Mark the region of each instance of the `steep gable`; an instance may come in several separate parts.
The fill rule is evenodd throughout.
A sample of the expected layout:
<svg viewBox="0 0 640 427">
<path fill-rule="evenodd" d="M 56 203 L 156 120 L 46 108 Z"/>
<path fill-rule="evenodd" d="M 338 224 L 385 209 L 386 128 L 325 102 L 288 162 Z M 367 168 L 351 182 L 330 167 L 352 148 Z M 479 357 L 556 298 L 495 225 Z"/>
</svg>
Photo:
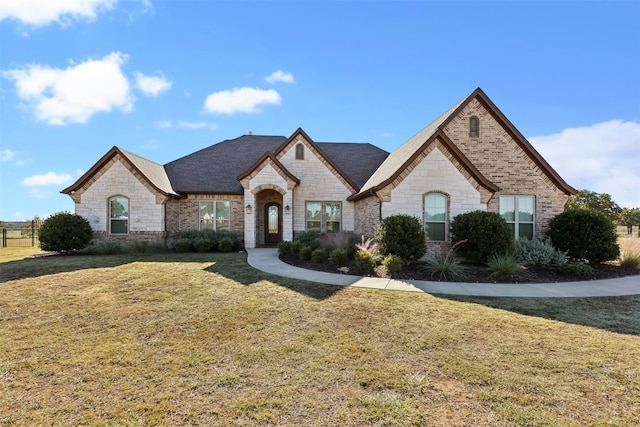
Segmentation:
<svg viewBox="0 0 640 427">
<path fill-rule="evenodd" d="M 139 179 L 151 189 L 169 197 L 179 197 L 179 195 L 173 188 L 163 166 L 115 146 L 110 150 L 72 185 L 62 190 L 61 193 L 73 196 L 74 193 L 80 193 L 94 182 L 114 161 L 123 161 L 133 175 Z"/>
</svg>

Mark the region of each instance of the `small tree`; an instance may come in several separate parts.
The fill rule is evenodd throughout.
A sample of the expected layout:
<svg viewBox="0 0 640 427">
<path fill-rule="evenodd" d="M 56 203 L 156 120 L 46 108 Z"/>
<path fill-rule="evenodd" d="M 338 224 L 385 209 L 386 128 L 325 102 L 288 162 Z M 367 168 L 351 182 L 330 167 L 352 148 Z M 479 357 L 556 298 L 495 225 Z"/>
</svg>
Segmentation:
<svg viewBox="0 0 640 427">
<path fill-rule="evenodd" d="M 559 250 L 566 251 L 569 258 L 574 261 L 588 261 L 591 265 L 615 259 L 621 254 L 618 244 L 615 224 L 602 212 L 586 209 L 572 209 L 564 212 L 552 218 L 549 224 L 547 235 Z"/>
<path fill-rule="evenodd" d="M 598 193 L 586 190 L 579 190 L 576 194 L 570 197 L 565 206 L 565 210 L 582 209 L 588 209 L 601 212 L 614 222 L 618 221 L 622 210 L 618 204 L 614 201 L 608 193 Z"/>
<path fill-rule="evenodd" d="M 85 248 L 90 242 L 92 238 L 92 230 L 88 221 L 79 215 L 66 212 L 61 212 L 52 215 L 43 221 L 39 232 L 40 248 L 45 251 L 53 251 L 68 252 Z"/>
<path fill-rule="evenodd" d="M 424 230 L 420 221 L 415 217 L 407 215 L 394 215 L 383 219 L 378 225 L 375 234 L 375 238 L 378 243 L 378 250 L 384 255 L 394 254 L 400 257 L 405 261 L 414 261 L 420 259 L 426 252 L 426 236 Z"/>
<path fill-rule="evenodd" d="M 451 224 L 451 231 L 452 241 L 461 241 L 466 239 L 468 241 L 459 247 L 458 252 L 461 256 L 483 263 L 487 262 L 492 255 L 497 254 L 504 254 L 511 250 L 513 241 L 513 233 L 507 222 L 497 213 L 477 210 L 458 215 L 454 219 Z"/>
</svg>

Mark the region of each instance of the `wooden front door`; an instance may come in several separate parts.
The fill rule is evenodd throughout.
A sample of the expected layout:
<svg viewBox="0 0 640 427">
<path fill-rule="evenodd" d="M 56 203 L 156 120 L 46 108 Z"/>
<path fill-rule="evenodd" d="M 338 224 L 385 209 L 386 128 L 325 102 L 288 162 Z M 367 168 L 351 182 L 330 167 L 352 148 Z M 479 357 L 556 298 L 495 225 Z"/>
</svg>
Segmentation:
<svg viewBox="0 0 640 427">
<path fill-rule="evenodd" d="M 276 245 L 281 241 L 282 235 L 281 227 L 282 221 L 280 205 L 276 203 L 270 203 L 265 206 L 265 245 Z"/>
</svg>

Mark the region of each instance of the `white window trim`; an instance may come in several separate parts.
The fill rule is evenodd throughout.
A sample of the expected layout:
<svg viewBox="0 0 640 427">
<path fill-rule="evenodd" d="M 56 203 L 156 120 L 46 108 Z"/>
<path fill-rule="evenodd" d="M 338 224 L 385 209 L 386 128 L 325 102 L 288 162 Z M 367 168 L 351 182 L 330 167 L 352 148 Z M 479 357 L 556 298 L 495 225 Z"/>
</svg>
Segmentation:
<svg viewBox="0 0 640 427">
<path fill-rule="evenodd" d="M 309 231 L 308 226 L 309 219 L 307 217 L 307 211 L 308 213 L 307 205 L 310 203 L 320 203 L 321 205 L 320 232 L 323 233 L 327 232 L 326 227 L 326 222 L 325 211 L 327 203 L 334 203 L 340 205 L 340 215 L 338 221 L 340 229 L 338 232 L 343 231 L 343 203 L 339 201 L 330 201 L 310 200 L 306 200 L 305 203 L 305 231 Z"/>
<path fill-rule="evenodd" d="M 423 208 L 423 217 L 422 215 L 423 223 L 423 227 L 426 233 L 427 223 L 443 223 L 445 228 L 444 229 L 445 231 L 444 240 L 433 240 L 429 239 L 429 241 L 436 242 L 445 242 L 449 240 L 449 197 L 447 194 L 437 191 L 429 191 L 431 192 L 424 193 L 422 198 Z M 426 198 L 430 195 L 436 195 L 444 197 L 445 201 L 445 221 L 427 221 L 425 217 L 426 217 Z"/>
<path fill-rule="evenodd" d="M 514 239 L 520 239 L 520 224 L 532 224 L 532 238 L 536 238 L 536 197 L 531 195 L 521 194 L 505 194 L 500 196 L 500 200 L 504 197 L 510 197 L 514 199 L 514 221 L 505 221 L 509 224 L 514 224 Z M 519 221 L 519 198 L 525 197 L 533 199 L 533 217 L 532 221 Z M 500 212 L 502 207 L 502 203 L 500 203 Z"/>
<path fill-rule="evenodd" d="M 226 229 L 222 229 L 222 231 L 231 231 L 231 203 L 229 200 L 211 199 L 199 199 L 198 202 L 198 229 L 201 231 L 204 229 L 202 228 L 203 220 L 200 213 L 201 211 L 201 207 L 203 203 L 211 203 L 213 207 L 212 210 L 212 230 L 218 230 L 217 225 L 217 202 L 224 202 L 228 203 L 229 209 L 229 217 L 228 219 L 229 223 L 229 227 Z M 210 228 L 206 228 L 205 231 Z"/>
</svg>

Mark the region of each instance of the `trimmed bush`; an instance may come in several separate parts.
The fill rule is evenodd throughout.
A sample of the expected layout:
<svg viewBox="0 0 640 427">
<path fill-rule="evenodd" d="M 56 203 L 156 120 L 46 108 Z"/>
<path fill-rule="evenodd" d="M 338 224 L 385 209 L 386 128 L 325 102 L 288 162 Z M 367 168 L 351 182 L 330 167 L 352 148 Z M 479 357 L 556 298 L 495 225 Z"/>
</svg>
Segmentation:
<svg viewBox="0 0 640 427">
<path fill-rule="evenodd" d="M 311 255 L 311 260 L 316 263 L 324 263 L 327 259 L 327 255 L 325 250 L 321 248 L 318 248 L 313 251 Z"/>
<path fill-rule="evenodd" d="M 211 251 L 211 240 L 204 236 L 200 236 L 202 237 L 197 237 L 193 242 L 193 247 L 195 251 L 200 253 L 207 252 Z"/>
<path fill-rule="evenodd" d="M 192 245 L 192 241 L 190 238 L 186 237 L 180 237 L 175 243 L 174 247 L 176 252 L 182 253 L 189 252 L 191 249 Z"/>
<path fill-rule="evenodd" d="M 309 246 L 314 250 L 320 247 L 320 240 L 322 236 L 321 232 L 313 231 L 303 231 L 305 232 L 300 232 L 295 235 L 294 241 L 298 241 L 304 245 Z"/>
<path fill-rule="evenodd" d="M 621 253 L 618 244 L 615 224 L 602 212 L 585 209 L 572 209 L 555 216 L 551 220 L 546 234 L 561 251 L 567 251 L 567 255 L 571 261 L 585 261 L 591 264 L 596 264 L 617 259 Z"/>
<path fill-rule="evenodd" d="M 61 212 L 52 215 L 43 221 L 40 228 L 39 233 L 40 248 L 44 251 L 50 251 L 69 252 L 86 248 L 89 244 L 93 236 L 92 228 L 87 220 L 79 215 L 66 212 Z"/>
<path fill-rule="evenodd" d="M 301 260 L 311 260 L 311 258 L 313 250 L 311 246 L 306 245 L 302 247 L 300 251 L 299 256 Z"/>
<path fill-rule="evenodd" d="M 233 251 L 236 246 L 236 245 L 233 239 L 229 236 L 224 236 L 226 237 L 221 238 L 218 243 L 218 250 L 221 252 L 229 252 Z"/>
<path fill-rule="evenodd" d="M 403 260 L 411 262 L 420 259 L 426 252 L 426 236 L 424 230 L 420 221 L 415 217 L 407 215 L 392 215 L 382 220 L 377 226 L 375 234 L 375 238 L 378 244 L 378 248 L 381 254 L 386 255 L 393 254 L 398 256 Z"/>
<path fill-rule="evenodd" d="M 572 262 L 563 265 L 559 268 L 561 273 L 569 276 L 580 278 L 588 278 L 592 276 L 593 270 L 591 266 L 587 264 L 580 262 Z"/>
<path fill-rule="evenodd" d="M 463 257 L 480 262 L 486 263 L 493 254 L 507 253 L 512 248 L 513 240 L 513 235 L 511 229 L 506 222 L 498 213 L 477 210 L 458 215 L 454 218 L 451 224 L 451 231 L 452 241 L 456 241 L 467 240 L 467 242 L 459 247 L 458 252 Z"/>
<path fill-rule="evenodd" d="M 278 242 L 278 250 L 280 255 L 284 257 L 290 256 L 291 254 L 291 250 L 292 242 L 290 241 L 283 241 L 285 240 Z"/>
<path fill-rule="evenodd" d="M 376 265 L 375 257 L 372 253 L 368 251 L 363 249 L 359 249 L 355 255 L 355 262 L 359 269 L 365 272 L 372 272 Z"/>
<path fill-rule="evenodd" d="M 342 267 L 347 265 L 348 261 L 348 256 L 347 249 L 343 247 L 337 247 L 330 252 L 329 257 L 329 261 L 333 264 L 338 267 Z"/>
<path fill-rule="evenodd" d="M 292 256 L 296 258 L 299 258 L 301 249 L 304 246 L 302 242 L 294 240 L 291 245 L 290 249 L 291 255 Z"/>
<path fill-rule="evenodd" d="M 389 274 L 393 274 L 398 273 L 402 270 L 403 264 L 403 259 L 398 256 L 393 254 L 389 254 L 383 258 L 382 263 L 383 266 Z"/>
</svg>

